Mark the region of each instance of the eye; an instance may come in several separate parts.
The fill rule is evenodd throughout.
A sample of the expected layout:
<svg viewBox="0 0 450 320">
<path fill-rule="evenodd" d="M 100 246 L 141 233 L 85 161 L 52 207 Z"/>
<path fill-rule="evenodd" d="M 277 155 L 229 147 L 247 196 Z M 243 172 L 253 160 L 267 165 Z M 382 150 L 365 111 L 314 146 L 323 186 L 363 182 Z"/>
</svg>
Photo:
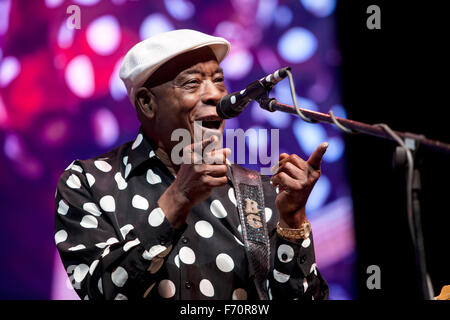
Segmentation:
<svg viewBox="0 0 450 320">
<path fill-rule="evenodd" d="M 215 78 L 214 81 L 215 82 L 223 82 L 224 80 L 224 78 L 222 77 L 217 77 L 219 78 Z"/>
<path fill-rule="evenodd" d="M 184 85 L 184 86 L 189 87 L 194 87 L 200 84 L 201 82 L 200 80 L 196 79 L 192 79 L 190 80 L 185 82 Z"/>
</svg>

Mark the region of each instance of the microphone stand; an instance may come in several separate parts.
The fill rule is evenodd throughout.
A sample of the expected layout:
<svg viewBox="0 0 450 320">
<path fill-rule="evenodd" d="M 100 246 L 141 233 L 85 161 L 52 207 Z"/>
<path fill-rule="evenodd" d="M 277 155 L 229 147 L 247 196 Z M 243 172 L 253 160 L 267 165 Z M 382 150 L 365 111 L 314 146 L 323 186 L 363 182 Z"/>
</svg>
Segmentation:
<svg viewBox="0 0 450 320">
<path fill-rule="evenodd" d="M 300 108 L 299 108 L 302 113 L 314 122 L 321 122 L 333 124 L 337 123 L 354 132 L 350 132 L 344 131 L 347 133 L 361 133 L 391 140 L 396 140 L 391 136 L 379 125 L 374 125 L 342 118 L 332 116 L 332 115 Z M 407 132 L 392 131 L 397 135 L 405 140 L 408 145 L 414 141 L 433 150 L 445 153 L 450 155 L 450 144 L 445 143 L 435 140 L 427 139 L 425 136 Z M 280 103 L 273 98 L 261 97 L 256 99 L 262 108 L 271 112 L 280 111 L 297 115 L 296 107 Z"/>
<path fill-rule="evenodd" d="M 346 133 L 354 134 L 361 133 L 395 141 L 399 144 L 394 154 L 394 166 L 403 166 L 407 173 L 407 205 L 408 217 L 416 261 L 416 265 L 419 275 L 419 284 L 422 296 L 426 300 L 432 300 L 434 295 L 430 279 L 427 273 L 421 220 L 420 203 L 419 194 L 421 189 L 420 180 L 420 170 L 413 159 L 417 157 L 417 147 L 421 145 L 442 153 L 450 154 L 450 144 L 428 139 L 425 136 L 407 132 L 400 132 L 392 130 L 385 124 L 377 124 L 373 125 L 361 122 L 335 117 L 332 111 L 327 114 L 304 109 L 298 107 L 293 89 L 293 83 L 291 74 L 289 74 L 291 85 L 291 90 L 295 106 L 292 106 L 280 103 L 274 98 L 269 98 L 268 94 L 269 90 L 255 99 L 263 109 L 271 112 L 278 111 L 299 115 L 304 120 L 311 123 L 315 123 L 320 122 L 333 124 Z"/>
</svg>

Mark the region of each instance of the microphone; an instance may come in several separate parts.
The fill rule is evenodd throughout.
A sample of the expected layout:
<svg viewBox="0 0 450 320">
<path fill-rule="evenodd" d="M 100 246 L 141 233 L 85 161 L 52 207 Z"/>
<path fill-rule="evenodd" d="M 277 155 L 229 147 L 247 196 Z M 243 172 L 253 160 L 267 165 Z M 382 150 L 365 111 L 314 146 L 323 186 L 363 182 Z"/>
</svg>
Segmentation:
<svg viewBox="0 0 450 320">
<path fill-rule="evenodd" d="M 226 119 L 233 118 L 239 115 L 251 101 L 268 92 L 279 82 L 287 76 L 288 76 L 287 70 L 292 70 L 289 66 L 276 71 L 273 73 L 265 77 L 251 83 L 243 90 L 229 94 L 221 98 L 216 107 L 216 111 L 221 118 Z"/>
</svg>

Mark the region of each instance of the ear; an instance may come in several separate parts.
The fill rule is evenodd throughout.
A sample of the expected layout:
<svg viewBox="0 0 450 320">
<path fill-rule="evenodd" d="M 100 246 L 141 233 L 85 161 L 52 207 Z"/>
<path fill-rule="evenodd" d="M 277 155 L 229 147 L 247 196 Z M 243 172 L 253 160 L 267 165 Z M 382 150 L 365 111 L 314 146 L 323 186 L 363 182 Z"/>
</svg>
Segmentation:
<svg viewBox="0 0 450 320">
<path fill-rule="evenodd" d="M 146 118 L 149 119 L 153 119 L 155 116 L 157 109 L 154 96 L 148 88 L 144 87 L 141 87 L 137 90 L 136 95 L 135 104 L 137 112 L 142 115 Z"/>
</svg>

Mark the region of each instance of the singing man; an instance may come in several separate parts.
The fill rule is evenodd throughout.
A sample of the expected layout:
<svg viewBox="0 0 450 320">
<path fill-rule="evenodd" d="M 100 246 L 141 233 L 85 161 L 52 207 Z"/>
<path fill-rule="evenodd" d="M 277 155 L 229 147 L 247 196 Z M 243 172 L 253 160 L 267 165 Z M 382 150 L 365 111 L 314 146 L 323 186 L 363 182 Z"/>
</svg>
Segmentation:
<svg viewBox="0 0 450 320">
<path fill-rule="evenodd" d="M 206 151 L 223 133 L 225 121 L 217 116 L 216 105 L 227 92 L 220 63 L 231 49 L 228 40 L 185 29 L 158 34 L 135 45 L 124 57 L 120 74 L 141 125 L 136 139 L 94 158 L 74 161 L 62 174 L 58 182 L 55 204 L 55 241 L 63 263 L 74 288 L 81 299 L 184 299 L 275 299 L 328 299 L 328 285 L 316 266 L 312 231 L 305 212 L 308 197 L 320 174 L 321 161 L 328 143 L 321 144 L 306 161 L 294 154 L 280 154 L 277 172 L 270 178 L 226 161 L 231 150 L 223 148 Z M 184 129 L 191 134 L 192 142 L 182 149 L 184 162 L 174 161 L 172 151 L 178 142 L 171 139 L 175 129 Z M 209 137 L 198 141 L 194 138 L 195 128 Z"/>
</svg>

